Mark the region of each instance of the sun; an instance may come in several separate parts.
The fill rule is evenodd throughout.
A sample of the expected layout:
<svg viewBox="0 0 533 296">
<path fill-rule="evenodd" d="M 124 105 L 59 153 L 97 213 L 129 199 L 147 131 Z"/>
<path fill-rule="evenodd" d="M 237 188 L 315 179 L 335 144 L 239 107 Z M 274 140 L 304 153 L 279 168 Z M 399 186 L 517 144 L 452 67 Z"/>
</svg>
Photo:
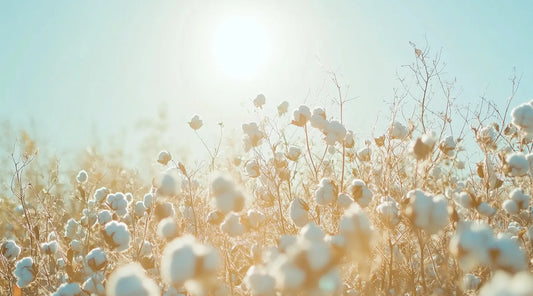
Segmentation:
<svg viewBox="0 0 533 296">
<path fill-rule="evenodd" d="M 257 73 L 267 60 L 270 46 L 267 33 L 266 28 L 253 18 L 246 16 L 233 16 L 225 19 L 220 23 L 215 32 L 213 48 L 216 62 L 221 71 L 232 78 L 242 79 L 247 78 Z"/>
</svg>

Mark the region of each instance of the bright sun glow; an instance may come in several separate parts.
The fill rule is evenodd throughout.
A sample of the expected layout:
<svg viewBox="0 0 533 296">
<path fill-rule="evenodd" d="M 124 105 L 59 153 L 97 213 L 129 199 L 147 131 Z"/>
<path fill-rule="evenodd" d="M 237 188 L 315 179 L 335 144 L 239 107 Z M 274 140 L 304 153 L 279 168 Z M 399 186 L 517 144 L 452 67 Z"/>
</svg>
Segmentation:
<svg viewBox="0 0 533 296">
<path fill-rule="evenodd" d="M 226 19 L 219 25 L 215 33 L 214 44 L 214 52 L 218 66 L 227 75 L 233 78 L 246 78 L 256 73 L 266 61 L 269 51 L 269 43 L 267 33 L 264 27 L 251 17 L 239 16 L 235 16 Z"/>
</svg>

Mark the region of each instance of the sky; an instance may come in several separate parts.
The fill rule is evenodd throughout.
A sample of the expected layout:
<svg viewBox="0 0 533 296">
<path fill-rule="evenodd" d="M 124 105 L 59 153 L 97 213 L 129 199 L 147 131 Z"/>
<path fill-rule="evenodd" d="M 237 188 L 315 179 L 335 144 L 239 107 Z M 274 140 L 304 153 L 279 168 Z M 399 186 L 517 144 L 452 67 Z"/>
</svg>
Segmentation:
<svg viewBox="0 0 533 296">
<path fill-rule="evenodd" d="M 388 106 L 400 84 L 397 77 L 416 59 L 410 41 L 422 48 L 429 47 L 432 54 L 441 51 L 441 60 L 446 64 L 444 78 L 456 81 L 456 103 L 477 105 L 481 95 L 503 107 L 510 92 L 509 78 L 514 72 L 523 78 L 513 106 L 533 99 L 533 38 L 533 2 L 525 1 L 216 1 L 0 1 L 0 121 L 14 129 L 26 129 L 48 149 L 58 154 L 92 145 L 104 150 L 108 146 L 130 148 L 142 130 L 167 128 L 165 145 L 190 146 L 194 136 L 187 123 L 194 113 L 200 114 L 207 130 L 216 130 L 218 122 L 224 122 L 227 133 L 239 133 L 239 124 L 254 119 L 252 101 L 259 92 L 266 96 L 265 112 L 274 113 L 280 101 L 289 100 L 292 109 L 303 103 L 313 106 L 329 104 L 336 93 L 329 72 L 336 73 L 348 99 L 354 98 L 345 108 L 346 125 L 362 137 L 367 137 L 376 120 L 385 125 Z M 251 60 L 241 66 L 257 65 L 243 76 L 236 75 L 224 54 L 224 40 L 234 38 L 219 32 L 233 28 L 246 28 L 247 40 L 240 40 L 239 55 L 260 54 L 260 61 Z M 252 20 L 232 26 L 227 24 L 238 18 Z M 154 124 L 163 117 L 167 119 L 164 127 Z"/>
</svg>

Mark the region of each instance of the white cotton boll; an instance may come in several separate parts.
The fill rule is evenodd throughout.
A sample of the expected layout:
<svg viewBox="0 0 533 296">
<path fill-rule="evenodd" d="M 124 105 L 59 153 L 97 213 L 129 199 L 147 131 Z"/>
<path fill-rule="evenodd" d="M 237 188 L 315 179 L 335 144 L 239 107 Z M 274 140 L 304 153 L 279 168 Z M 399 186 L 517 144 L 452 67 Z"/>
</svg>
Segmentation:
<svg viewBox="0 0 533 296">
<path fill-rule="evenodd" d="M 508 167 L 509 171 L 509 175 L 513 176 L 517 176 L 519 177 L 528 174 L 530 167 L 529 168 L 529 163 L 526 158 L 524 154 L 520 152 L 516 152 L 518 153 L 512 153 L 508 155 L 507 154 L 506 160 Z"/>
<path fill-rule="evenodd" d="M 481 279 L 478 277 L 470 273 L 467 274 L 463 276 L 463 289 L 466 290 L 477 290 L 481 282 Z"/>
<path fill-rule="evenodd" d="M 121 222 L 111 221 L 105 225 L 105 237 L 107 242 L 114 248 L 119 252 L 127 250 L 129 247 L 131 235 L 126 224 Z"/>
<path fill-rule="evenodd" d="M 279 116 L 283 115 L 288 112 L 289 103 L 286 101 L 284 101 L 277 106 L 278 114 Z"/>
<path fill-rule="evenodd" d="M 146 276 L 145 271 L 139 263 L 131 263 L 126 265 L 122 266 L 117 269 L 110 275 L 106 285 L 106 294 L 110 296 L 126 296 L 130 295 L 149 296 L 156 296 L 160 295 L 160 290 L 154 280 Z"/>
<path fill-rule="evenodd" d="M 403 139 L 407 137 L 409 132 L 409 130 L 404 125 L 399 122 L 395 121 L 392 125 L 389 131 L 392 138 L 393 139 Z"/>
<path fill-rule="evenodd" d="M 78 183 L 82 184 L 87 182 L 88 180 L 88 175 L 86 171 L 84 170 L 82 170 L 78 172 L 76 179 Z"/>
<path fill-rule="evenodd" d="M 106 265 L 107 261 L 107 257 L 104 251 L 100 248 L 94 248 L 89 252 L 85 258 L 87 264 L 93 271 L 97 271 L 101 269 Z"/>
<path fill-rule="evenodd" d="M 450 252 L 459 259 L 459 264 L 462 269 L 467 270 L 471 270 L 479 265 L 489 265 L 491 261 L 491 256 L 488 247 L 492 242 L 493 238 L 493 231 L 488 225 L 482 222 L 461 222 L 458 226 L 456 232 L 450 242 Z"/>
<path fill-rule="evenodd" d="M 491 217 L 496 213 L 496 209 L 492 208 L 488 203 L 484 202 L 483 202 L 478 205 L 477 209 L 480 214 L 486 217 Z"/>
<path fill-rule="evenodd" d="M 508 232 L 512 234 L 513 235 L 518 235 L 523 229 L 523 228 L 518 222 L 514 221 L 512 222 L 510 222 L 508 226 Z"/>
<path fill-rule="evenodd" d="M 144 195 L 143 200 L 144 205 L 147 209 L 152 207 L 153 203 L 153 195 L 150 193 Z"/>
<path fill-rule="evenodd" d="M 168 217 L 161 220 L 158 225 L 157 231 L 157 235 L 162 238 L 165 239 L 169 240 L 174 238 L 179 235 L 178 228 L 172 217 Z"/>
<path fill-rule="evenodd" d="M 97 218 L 97 220 L 100 225 L 104 225 L 112 220 L 112 215 L 110 211 L 108 210 L 102 210 L 98 213 Z"/>
<path fill-rule="evenodd" d="M 444 153 L 452 157 L 456 148 L 456 143 L 453 137 L 452 136 L 448 136 L 439 143 L 439 149 Z"/>
<path fill-rule="evenodd" d="M 516 272 L 526 270 L 528 264 L 526 255 L 519 245 L 517 241 L 501 233 L 494 239 L 492 241 L 489 247 L 489 251 L 492 256 L 492 264 L 497 268 L 505 270 L 511 272 Z"/>
<path fill-rule="evenodd" d="M 53 296 L 72 296 L 81 295 L 82 291 L 78 283 L 62 283 L 58 288 L 56 292 L 51 295 Z"/>
<path fill-rule="evenodd" d="M 515 188 L 509 195 L 512 200 L 516 202 L 520 209 L 527 209 L 529 206 L 530 197 L 529 195 L 524 193 L 520 188 Z"/>
<path fill-rule="evenodd" d="M 186 281 L 195 277 L 203 277 L 215 274 L 220 265 L 220 260 L 217 252 L 212 248 L 198 244 L 193 236 L 187 235 L 175 239 L 166 246 L 163 252 L 161 263 L 161 276 L 164 282 L 170 285 L 179 286 L 183 285 Z M 203 260 L 203 264 L 198 264 L 199 259 Z"/>
<path fill-rule="evenodd" d="M 254 295 L 266 296 L 275 295 L 275 278 L 267 273 L 267 271 L 260 267 L 253 264 L 248 270 L 245 276 L 244 281 L 245 285 L 250 289 L 251 294 Z"/>
<path fill-rule="evenodd" d="M 346 148 L 353 148 L 355 144 L 354 135 L 353 130 L 352 132 L 351 130 L 347 132 L 344 139 L 344 144 Z"/>
<path fill-rule="evenodd" d="M 313 222 L 310 222 L 301 229 L 299 234 L 301 238 L 302 238 L 306 240 L 314 242 L 317 241 L 323 241 L 324 237 L 324 232 L 321 227 L 320 227 Z"/>
<path fill-rule="evenodd" d="M 332 258 L 332 253 L 330 248 L 324 241 L 320 241 L 316 240 L 317 241 L 308 241 L 301 243 L 300 247 L 304 249 L 302 250 L 305 252 L 308 265 L 311 270 L 317 272 L 323 269 L 331 262 Z"/>
<path fill-rule="evenodd" d="M 73 239 L 76 235 L 78 231 L 80 226 L 78 222 L 75 219 L 71 218 L 67 221 L 67 223 L 65 227 L 65 237 L 70 238 L 68 239 Z"/>
<path fill-rule="evenodd" d="M 103 284 L 102 283 L 104 278 L 98 274 L 96 273 L 87 278 L 87 280 L 83 283 L 82 288 L 83 290 L 89 293 L 100 295 L 102 295 L 105 293 L 105 289 Z"/>
<path fill-rule="evenodd" d="M 519 207 L 517 203 L 513 200 L 505 200 L 502 204 L 502 206 L 506 213 L 513 215 L 517 214 L 519 211 Z"/>
<path fill-rule="evenodd" d="M 435 179 L 439 179 L 440 175 L 441 177 L 442 169 L 438 166 L 436 166 L 432 168 L 429 172 L 430 176 L 431 176 Z"/>
<path fill-rule="evenodd" d="M 171 154 L 167 151 L 164 150 L 159 152 L 157 162 L 163 165 L 167 165 L 170 160 L 172 159 Z"/>
<path fill-rule="evenodd" d="M 325 140 L 328 145 L 335 145 L 336 142 L 342 143 L 343 142 L 347 132 L 343 124 L 342 125 L 339 121 L 333 120 L 328 123 L 325 132 L 326 135 Z"/>
<path fill-rule="evenodd" d="M 298 227 L 302 227 L 306 225 L 307 224 L 309 220 L 307 208 L 306 204 L 299 198 L 297 196 L 291 203 L 289 207 L 289 215 L 294 224 Z"/>
<path fill-rule="evenodd" d="M 142 217 L 146 211 L 148 209 L 145 206 L 143 201 L 137 201 L 135 205 L 134 212 L 134 214 L 138 217 Z"/>
<path fill-rule="evenodd" d="M 374 230 L 367 216 L 358 204 L 354 203 L 346 210 L 339 223 L 340 234 L 345 238 L 346 244 L 346 250 L 348 251 L 348 255 L 357 260 L 367 259 L 370 254 L 373 235 Z"/>
<path fill-rule="evenodd" d="M 21 248 L 12 240 L 8 240 L 1 244 L 0 250 L 1 254 L 9 261 L 15 260 L 20 254 L 21 252 Z"/>
<path fill-rule="evenodd" d="M 265 135 L 261 130 L 260 132 L 258 125 L 254 122 L 250 122 L 252 123 L 244 124 L 242 125 L 242 129 L 244 133 L 243 142 L 245 151 L 248 152 L 251 148 L 256 147 L 260 145 L 262 140 L 265 136 Z"/>
<path fill-rule="evenodd" d="M 16 283 L 18 287 L 23 288 L 27 287 L 35 278 L 36 272 L 34 269 L 33 260 L 31 257 L 24 257 L 24 258 L 17 262 L 15 267 L 14 274 L 17 279 Z"/>
<path fill-rule="evenodd" d="M 234 213 L 229 213 L 226 217 L 225 219 L 220 226 L 221 231 L 222 231 L 232 237 L 235 237 L 240 235 L 244 233 L 245 231 L 244 225 L 240 223 L 240 220 L 238 215 Z"/>
<path fill-rule="evenodd" d="M 348 194 L 344 193 L 340 193 L 337 198 L 337 205 L 342 208 L 347 209 L 354 201 Z"/>
<path fill-rule="evenodd" d="M 127 208 L 128 204 L 128 202 L 125 195 L 121 192 L 117 192 L 114 194 L 110 194 L 108 195 L 106 200 L 111 209 L 115 211 L 118 215 L 122 217 L 126 215 L 128 212 Z"/>
<path fill-rule="evenodd" d="M 533 134 L 533 109 L 532 102 L 527 102 L 529 103 L 524 103 L 514 108 L 511 113 L 512 119 L 512 123 L 516 126 L 527 135 Z"/>
<path fill-rule="evenodd" d="M 292 161 L 297 161 L 301 154 L 301 149 L 295 146 L 290 146 L 286 155 L 287 159 L 288 159 Z"/>
<path fill-rule="evenodd" d="M 237 212 L 241 211 L 244 207 L 245 199 L 241 192 L 237 191 L 230 191 L 215 197 L 215 205 L 217 209 L 224 214 L 228 213 L 232 211 Z"/>
<path fill-rule="evenodd" d="M 311 126 L 318 129 L 322 131 L 323 131 L 327 130 L 328 122 L 326 118 L 326 114 L 324 109 L 320 107 L 318 107 L 313 110 L 310 120 Z"/>
<path fill-rule="evenodd" d="M 465 168 L 465 162 L 463 161 L 458 161 L 455 163 L 455 167 L 460 170 L 466 169 Z"/>
<path fill-rule="evenodd" d="M 370 161 L 371 157 L 371 149 L 368 147 L 362 147 L 357 153 L 357 158 L 361 161 Z"/>
<path fill-rule="evenodd" d="M 152 253 L 152 248 L 153 248 L 151 243 L 150 242 L 145 240 L 146 241 L 143 241 L 141 248 L 140 255 L 146 257 L 146 256 L 150 256 Z"/>
<path fill-rule="evenodd" d="M 193 130 L 197 130 L 201 128 L 203 124 L 203 122 L 200 117 L 200 116 L 195 114 L 191 119 L 188 124 Z"/>
<path fill-rule="evenodd" d="M 269 273 L 273 275 L 276 279 L 276 286 L 278 290 L 285 291 L 295 291 L 300 288 L 304 284 L 306 277 L 305 272 L 299 268 L 289 261 L 287 256 L 282 254 L 282 255 L 276 257 L 276 258 L 272 264 L 272 269 Z"/>
<path fill-rule="evenodd" d="M 52 240 L 54 241 L 46 242 L 41 244 L 41 249 L 43 253 L 49 255 L 53 255 L 57 252 L 58 248 L 58 244 L 56 240 Z"/>
<path fill-rule="evenodd" d="M 410 203 L 406 213 L 413 219 L 415 226 L 424 230 L 430 234 L 436 233 L 446 225 L 448 221 L 447 203 L 444 196 L 440 195 L 434 197 L 427 193 L 420 190 L 413 190 L 407 193 L 407 197 L 410 199 Z"/>
<path fill-rule="evenodd" d="M 304 105 L 300 105 L 298 108 L 293 111 L 293 118 L 291 123 L 297 126 L 302 127 L 309 121 L 312 115 L 310 110 L 309 107 L 308 107 Z"/>
<path fill-rule="evenodd" d="M 386 225 L 391 226 L 397 225 L 400 221 L 400 214 L 398 206 L 396 202 L 388 200 L 381 203 L 376 209 L 377 212 L 380 218 Z"/>
<path fill-rule="evenodd" d="M 80 253 L 82 251 L 83 247 L 82 243 L 78 240 L 74 239 L 76 240 L 72 240 L 69 244 L 69 247 L 76 253 Z"/>
<path fill-rule="evenodd" d="M 179 181 L 180 179 L 175 169 L 169 169 L 159 175 L 156 181 L 157 193 L 163 196 L 175 196 L 179 191 Z"/>
<path fill-rule="evenodd" d="M 473 204 L 472 202 L 469 194 L 465 192 L 461 192 L 459 193 L 454 195 L 454 199 L 455 203 L 466 209 L 468 209 L 472 208 Z"/>
<path fill-rule="evenodd" d="M 498 148 L 496 146 L 495 140 L 498 135 L 498 133 L 491 124 L 486 126 L 484 126 L 478 130 L 476 137 L 476 141 L 481 144 L 483 144 L 487 146 L 492 149 Z"/>
<path fill-rule="evenodd" d="M 246 173 L 249 177 L 254 178 L 260 176 L 260 167 L 257 161 L 256 160 L 252 160 L 248 162 L 245 167 Z"/>
<path fill-rule="evenodd" d="M 262 94 L 260 94 L 256 96 L 256 97 L 253 101 L 253 103 L 256 108 L 262 108 L 266 101 L 266 99 L 264 95 Z"/>
<path fill-rule="evenodd" d="M 320 205 L 324 205 L 324 206 L 329 204 L 334 203 L 337 196 L 337 187 L 336 185 L 331 179 L 327 178 L 323 178 L 320 182 L 318 189 L 315 192 L 315 201 Z"/>
<path fill-rule="evenodd" d="M 247 214 L 248 222 L 253 229 L 258 229 L 259 227 L 266 219 L 265 215 L 262 212 L 252 209 L 247 212 Z"/>
<path fill-rule="evenodd" d="M 366 186 L 365 182 L 359 179 L 354 179 L 348 188 L 348 191 L 351 196 L 354 200 L 356 202 L 362 207 L 364 207 L 368 206 L 372 199 L 373 195 L 373 194 L 370 189 Z"/>
<path fill-rule="evenodd" d="M 513 275 L 502 271 L 497 271 L 490 281 L 482 286 L 479 295 L 484 296 L 524 296 L 533 295 L 533 276 L 528 272 L 520 272 Z"/>
<path fill-rule="evenodd" d="M 103 201 L 107 196 L 110 192 L 109 191 L 106 187 L 101 187 L 95 191 L 94 196 L 95 201 L 99 203 Z"/>
<path fill-rule="evenodd" d="M 279 238 L 278 248 L 280 252 L 286 252 L 286 251 L 288 248 L 296 243 L 298 238 L 294 235 L 281 235 Z"/>
</svg>

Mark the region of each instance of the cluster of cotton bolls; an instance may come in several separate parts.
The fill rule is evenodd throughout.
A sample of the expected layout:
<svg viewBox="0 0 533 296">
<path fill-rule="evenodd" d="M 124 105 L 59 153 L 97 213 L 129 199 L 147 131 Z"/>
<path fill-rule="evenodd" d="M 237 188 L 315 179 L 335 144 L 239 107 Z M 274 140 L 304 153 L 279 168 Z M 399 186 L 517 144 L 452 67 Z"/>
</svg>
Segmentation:
<svg viewBox="0 0 533 296">
<path fill-rule="evenodd" d="M 430 234 L 434 234 L 443 228 L 448 222 L 449 213 L 448 212 L 446 198 L 442 195 L 434 196 L 421 190 L 412 190 L 407 193 L 407 198 L 409 202 L 406 213 L 412 220 L 415 226 L 425 231 Z"/>
<path fill-rule="evenodd" d="M 515 188 L 509 195 L 510 199 L 504 201 L 502 205 L 502 208 L 509 214 L 518 214 L 520 210 L 524 210 L 529 208 L 530 195 L 524 194 L 522 190 L 519 188 Z"/>
<path fill-rule="evenodd" d="M 247 271 L 244 282 L 251 295 L 275 295 L 277 291 L 286 294 L 304 293 L 306 295 L 336 295 L 342 290 L 342 280 L 336 264 L 341 260 L 341 254 L 336 249 L 320 227 L 313 223 L 309 223 L 301 229 L 298 236 L 285 236 L 281 238 L 278 248 L 269 248 L 264 251 L 262 264 L 251 266 Z"/>
<path fill-rule="evenodd" d="M 259 146 L 261 144 L 262 140 L 265 136 L 265 134 L 260 130 L 256 122 L 250 122 L 252 123 L 246 123 L 242 125 L 242 129 L 244 133 L 243 142 L 245 151 L 249 151 L 251 148 Z"/>
<path fill-rule="evenodd" d="M 527 263 L 525 253 L 520 247 L 516 239 L 505 233 L 500 233 L 495 236 L 492 229 L 486 224 L 482 222 L 463 222 L 458 225 L 457 231 L 450 242 L 450 250 L 452 254 L 458 258 L 461 268 L 467 270 L 471 270 L 479 265 L 489 266 L 511 272 L 521 271 L 527 269 Z"/>
</svg>

